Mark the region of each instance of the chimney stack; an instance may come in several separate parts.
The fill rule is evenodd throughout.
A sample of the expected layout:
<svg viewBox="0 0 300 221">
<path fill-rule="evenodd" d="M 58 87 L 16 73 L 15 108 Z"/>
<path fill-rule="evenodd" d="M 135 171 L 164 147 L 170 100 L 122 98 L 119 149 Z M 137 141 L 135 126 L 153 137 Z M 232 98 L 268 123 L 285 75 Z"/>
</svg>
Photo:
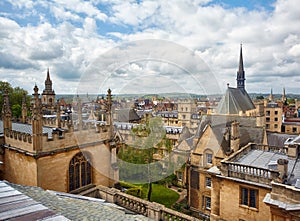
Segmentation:
<svg viewBox="0 0 300 221">
<path fill-rule="evenodd" d="M 231 125 L 230 140 L 230 144 L 231 150 L 232 148 L 234 152 L 235 152 L 239 150 L 240 142 L 240 135 L 239 126 L 239 122 L 235 121 L 234 122 L 233 121 Z"/>
<path fill-rule="evenodd" d="M 288 176 L 288 162 L 290 162 L 286 159 L 278 159 L 277 162 L 277 166 L 278 164 L 277 168 L 280 174 L 279 175 L 279 179 L 282 183 L 285 182 Z"/>
</svg>

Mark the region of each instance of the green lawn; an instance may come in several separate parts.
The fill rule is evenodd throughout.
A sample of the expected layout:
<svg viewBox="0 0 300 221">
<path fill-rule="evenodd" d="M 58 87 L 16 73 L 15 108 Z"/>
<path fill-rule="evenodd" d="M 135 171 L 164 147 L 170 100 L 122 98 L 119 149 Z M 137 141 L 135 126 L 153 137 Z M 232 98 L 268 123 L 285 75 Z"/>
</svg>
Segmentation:
<svg viewBox="0 0 300 221">
<path fill-rule="evenodd" d="M 158 184 L 152 184 L 152 188 L 151 201 L 159 203 L 164 205 L 169 208 L 177 201 L 179 197 L 178 193 L 162 185 Z M 145 199 L 147 198 L 148 188 L 148 184 L 129 184 L 124 182 L 120 182 L 123 187 L 127 188 L 127 189 L 126 193 Z"/>
<path fill-rule="evenodd" d="M 179 199 L 179 194 L 176 192 L 164 186 L 157 184 L 152 184 L 152 190 L 151 201 L 153 201 L 164 205 L 169 208 Z"/>
</svg>

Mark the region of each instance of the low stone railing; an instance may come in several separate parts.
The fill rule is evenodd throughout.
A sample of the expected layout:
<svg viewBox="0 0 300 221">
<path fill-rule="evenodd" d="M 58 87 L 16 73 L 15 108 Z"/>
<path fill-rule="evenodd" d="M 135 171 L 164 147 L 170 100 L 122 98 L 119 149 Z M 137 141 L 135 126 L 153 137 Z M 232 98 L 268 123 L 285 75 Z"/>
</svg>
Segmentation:
<svg viewBox="0 0 300 221">
<path fill-rule="evenodd" d="M 270 185 L 271 181 L 276 179 L 279 177 L 279 173 L 280 172 L 269 169 L 261 168 L 253 166 L 245 165 L 239 163 L 227 162 L 222 162 L 222 172 L 225 176 L 238 178 L 250 181 L 257 182 L 265 184 Z"/>
<path fill-rule="evenodd" d="M 286 147 L 271 146 L 267 145 L 259 144 L 251 144 L 251 149 L 253 149 L 265 151 L 276 153 L 280 153 L 287 154 L 288 148 Z"/>
<path fill-rule="evenodd" d="M 99 197 L 110 203 L 114 203 L 122 207 L 134 212 L 145 216 L 157 221 L 200 221 L 199 219 L 187 215 L 173 210 L 165 207 L 164 205 L 153 202 L 150 202 L 130 195 L 122 192 L 114 188 L 110 188 L 103 186 L 97 186 L 98 192 Z M 93 194 L 95 194 L 94 191 L 93 189 Z"/>
</svg>

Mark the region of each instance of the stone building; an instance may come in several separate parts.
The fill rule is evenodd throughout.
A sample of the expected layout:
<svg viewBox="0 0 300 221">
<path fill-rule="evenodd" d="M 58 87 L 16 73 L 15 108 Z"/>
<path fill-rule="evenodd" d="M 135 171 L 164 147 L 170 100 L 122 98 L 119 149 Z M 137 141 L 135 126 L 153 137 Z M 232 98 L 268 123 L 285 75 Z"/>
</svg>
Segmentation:
<svg viewBox="0 0 300 221">
<path fill-rule="evenodd" d="M 282 108 L 278 104 L 273 101 L 268 103 L 267 103 L 264 109 L 265 115 L 265 120 L 266 130 L 272 132 L 281 132 L 282 128 L 282 113 L 283 115 Z"/>
<path fill-rule="evenodd" d="M 300 220 L 299 205 L 300 193 L 297 184 L 300 179 L 300 165 L 298 161 L 299 137 L 287 141 L 285 146 L 274 146 L 250 143 L 226 159 L 221 162 L 221 167 L 215 169 L 210 171 L 212 179 L 211 213 L 210 216 L 211 220 L 230 220 L 234 221 L 247 220 L 273 220 Z"/>
<path fill-rule="evenodd" d="M 239 68 L 237 74 L 237 88 L 228 87 L 217 108 L 216 113 L 205 116 L 203 116 L 193 140 L 193 147 L 187 167 L 188 197 L 188 203 L 193 214 L 203 217 L 210 217 L 212 206 L 212 197 L 213 193 L 212 188 L 212 178 L 211 173 L 221 167 L 221 162 L 232 154 L 236 152 L 242 147 L 250 142 L 254 142 L 267 144 L 267 139 L 266 132 L 262 124 L 263 120 L 261 106 L 255 107 L 245 88 L 245 74 L 243 65 L 242 46 L 240 50 Z"/>
<path fill-rule="evenodd" d="M 107 119 L 106 124 L 97 124 L 97 122 L 88 123 L 83 127 L 74 127 L 71 121 L 67 123 L 66 129 L 60 127 L 60 116 L 57 117 L 57 123 L 52 127 L 43 126 L 42 103 L 44 96 L 40 97 L 38 87 L 34 86 L 33 103 L 31 120 L 31 124 L 18 123 L 12 122 L 8 94 L 4 94 L 4 101 L 0 132 L 1 149 L 0 160 L 3 164 L 1 166 L 1 178 L 13 183 L 25 185 L 43 187 L 41 188 L 65 192 L 78 192 L 96 185 L 112 186 L 115 180 L 118 180 L 118 171 L 114 164 L 116 160 L 115 154 L 117 144 L 114 139 L 111 118 L 111 91 L 108 90 L 107 100 L 109 104 L 106 111 Z M 48 93 L 51 88 L 49 75 L 48 71 L 46 88 L 43 94 L 48 98 L 45 100 L 49 105 L 54 98 Z"/>
</svg>

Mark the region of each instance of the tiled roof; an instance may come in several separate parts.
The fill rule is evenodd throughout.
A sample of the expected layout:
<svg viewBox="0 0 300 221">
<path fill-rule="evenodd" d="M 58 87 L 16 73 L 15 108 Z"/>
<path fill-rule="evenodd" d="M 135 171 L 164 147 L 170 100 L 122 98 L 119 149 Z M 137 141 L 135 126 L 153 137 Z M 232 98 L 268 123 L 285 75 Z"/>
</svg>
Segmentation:
<svg viewBox="0 0 300 221">
<path fill-rule="evenodd" d="M 115 221 L 124 220 L 150 220 L 150 219 L 141 215 L 137 215 L 127 211 L 123 208 L 116 205 L 107 203 L 103 200 L 89 197 L 85 197 L 72 194 L 61 193 L 53 191 L 46 191 L 38 187 L 26 186 L 19 185 L 10 183 L 6 183 L 16 192 L 21 192 L 23 196 L 33 200 L 37 202 L 41 205 L 41 208 L 45 208 L 54 213 L 52 214 L 60 214 L 61 216 L 71 220 L 77 221 L 88 220 L 117 220 Z M 0 204 L 0 211 L 2 207 Z M 0 215 L 1 218 L 1 212 Z"/>
<path fill-rule="evenodd" d="M 255 109 L 255 107 L 248 94 L 245 90 L 240 90 L 242 89 L 228 87 L 217 108 L 216 112 L 219 114 L 239 114 L 240 111 L 244 112 L 248 110 Z"/>
<path fill-rule="evenodd" d="M 58 221 L 69 220 L 69 219 L 50 209 L 41 203 L 24 194 L 13 187 L 8 183 L 0 180 L 0 220 L 20 220 L 28 221 L 33 220 Z"/>
</svg>

